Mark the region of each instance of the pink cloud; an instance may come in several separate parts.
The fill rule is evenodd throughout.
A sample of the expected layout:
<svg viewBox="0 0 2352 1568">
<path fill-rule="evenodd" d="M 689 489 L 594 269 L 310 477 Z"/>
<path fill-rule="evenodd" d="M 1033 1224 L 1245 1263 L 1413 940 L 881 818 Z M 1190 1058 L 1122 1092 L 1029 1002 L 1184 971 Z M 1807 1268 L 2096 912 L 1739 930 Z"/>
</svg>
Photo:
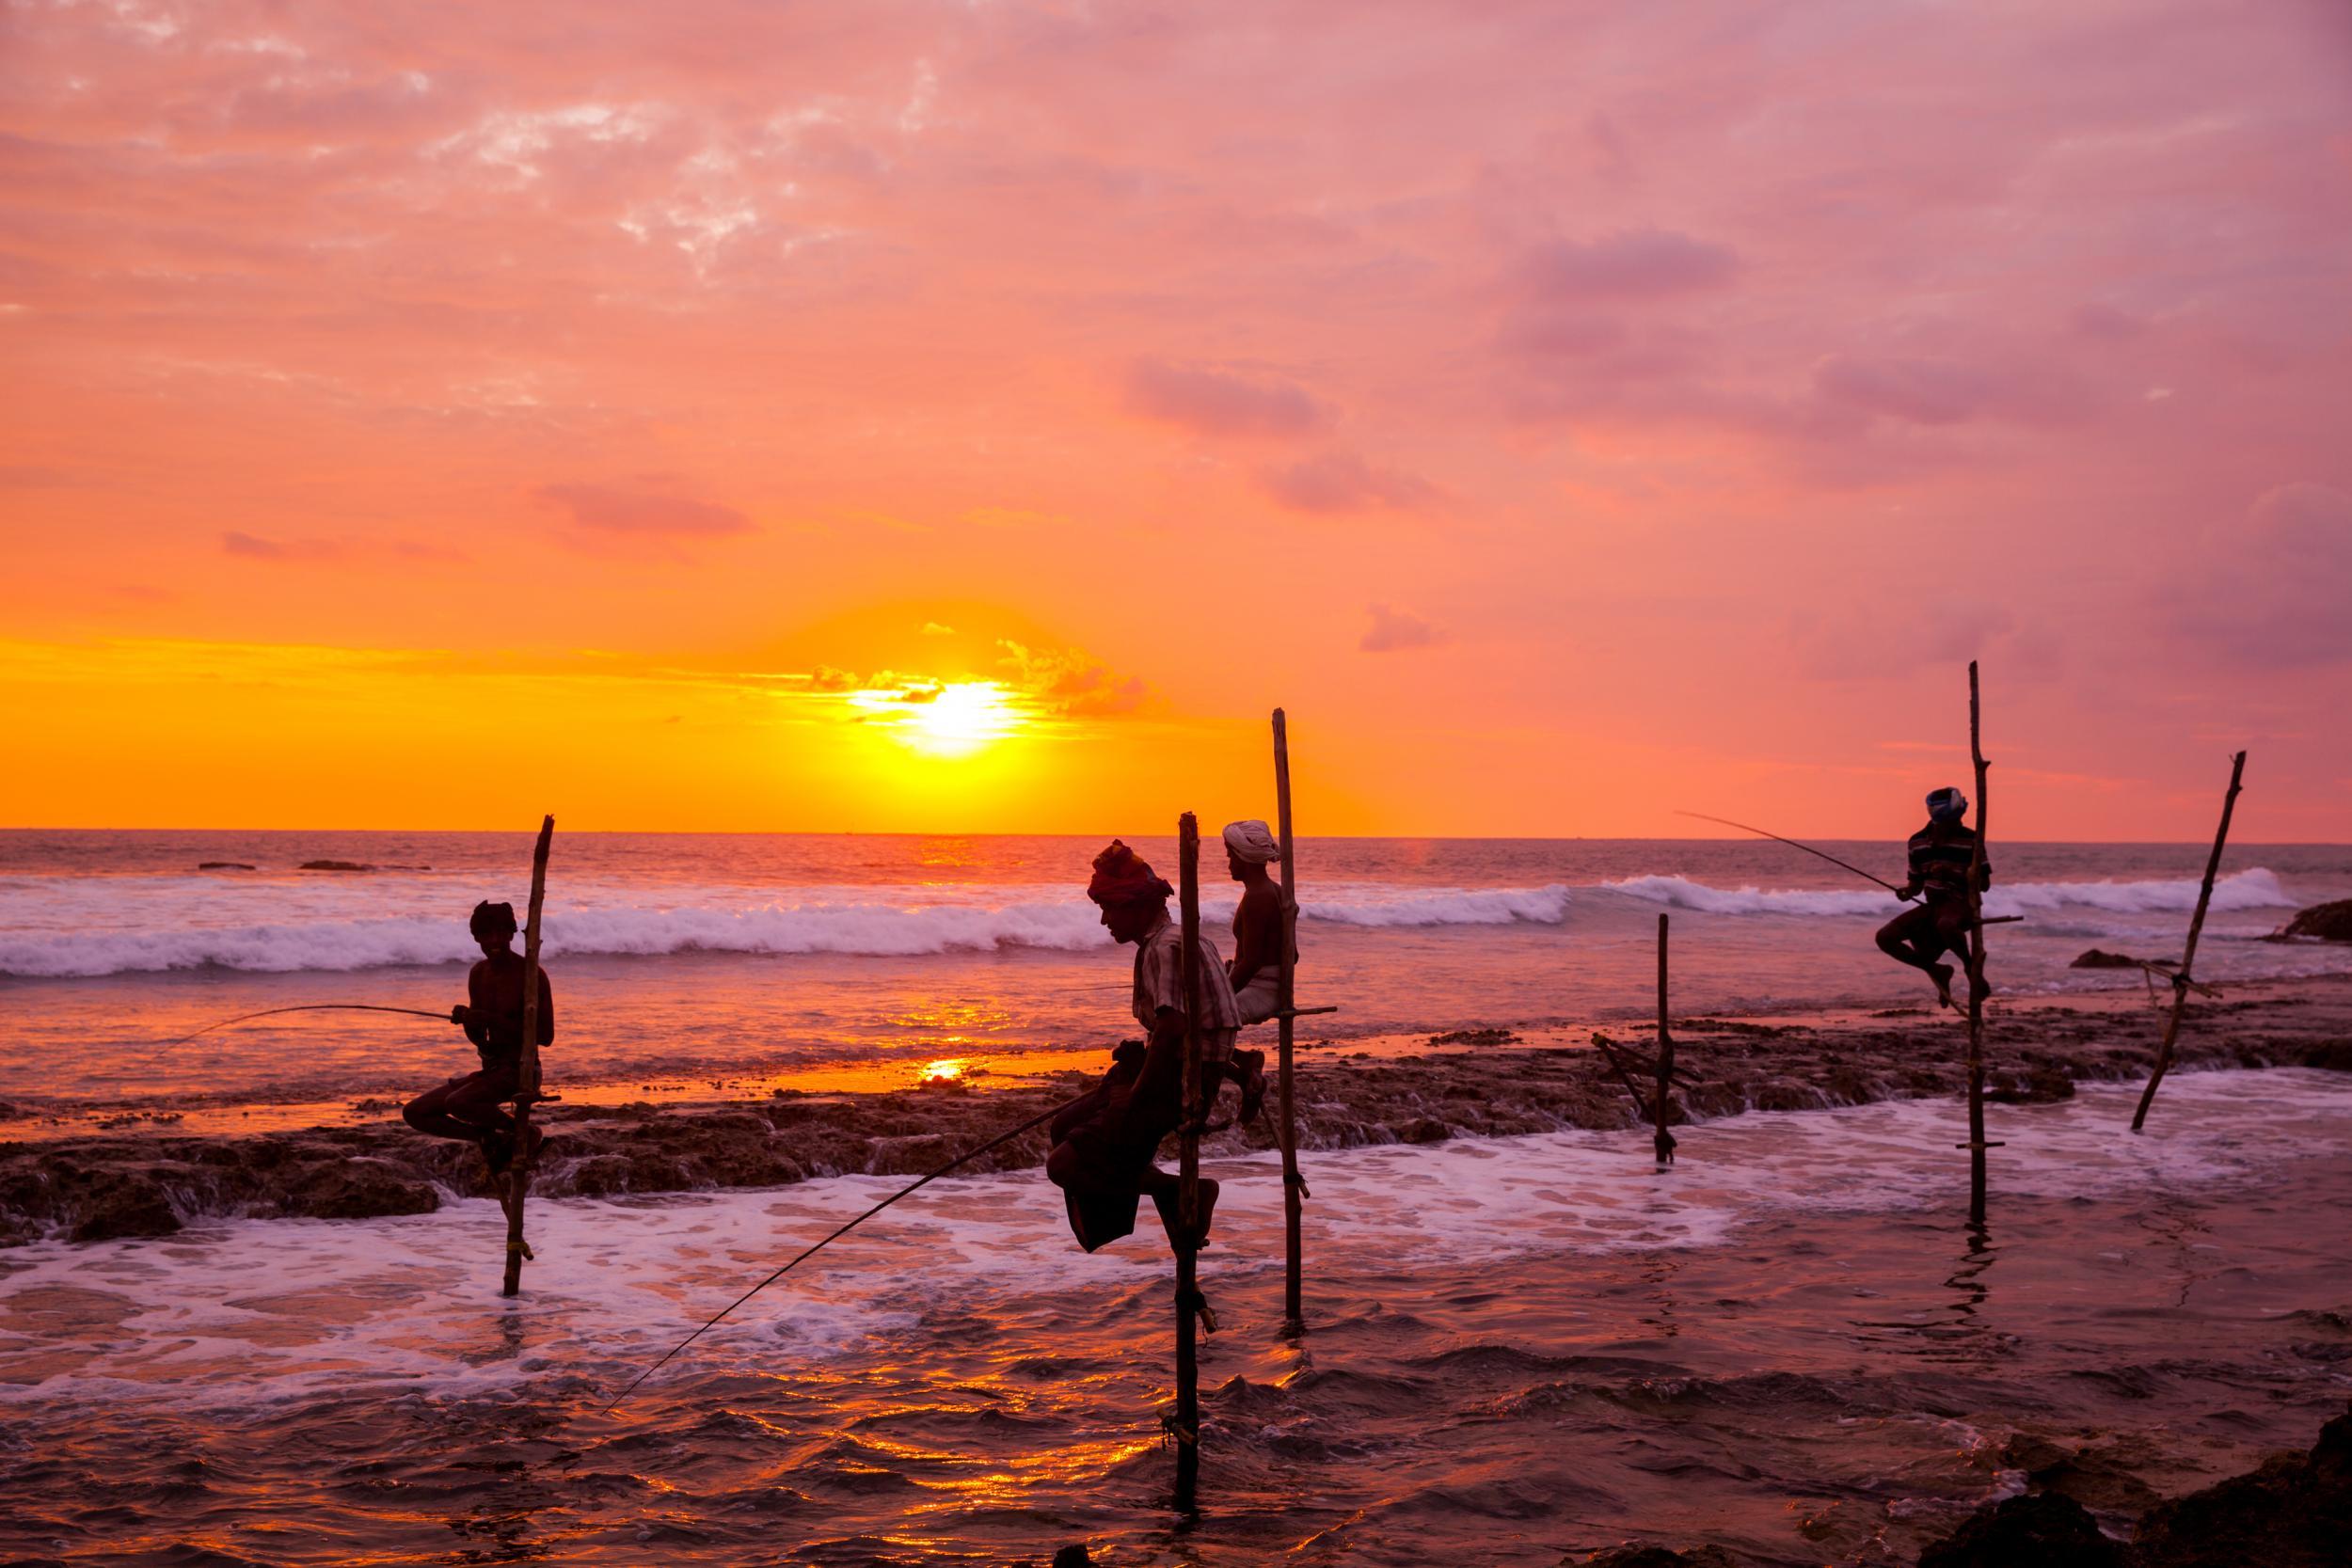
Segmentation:
<svg viewBox="0 0 2352 1568">
<path fill-rule="evenodd" d="M 1360 652 L 1383 653 L 1434 646 L 1445 641 L 1443 632 L 1432 623 L 1421 617 L 1383 603 L 1370 606 L 1371 626 L 1357 643 Z"/>
<path fill-rule="evenodd" d="M 1333 451 L 1264 469 L 1261 477 L 1266 492 L 1286 508 L 1308 513 L 1337 514 L 1381 510 L 1417 511 L 1435 503 L 1438 492 L 1428 481 L 1403 470 L 1372 465 L 1352 452 Z"/>
<path fill-rule="evenodd" d="M 1624 231 L 1588 242 L 1558 242 L 1539 247 L 1528 261 L 1524 272 L 1531 293 L 1549 302 L 1643 301 L 1665 298 L 1720 288 L 1733 281 L 1740 267 L 1737 254 L 1726 246 L 1663 230 Z"/>
<path fill-rule="evenodd" d="M 618 534 L 682 538 L 723 536 L 750 531 L 752 521 L 739 510 L 694 499 L 683 493 L 673 479 L 657 475 L 615 484 L 561 483 L 541 485 L 533 494 L 564 508 L 579 528 Z"/>
<path fill-rule="evenodd" d="M 1221 436 L 1295 436 L 1311 434 L 1327 422 L 1327 409 L 1303 388 L 1284 380 L 1147 357 L 1131 363 L 1124 379 L 1127 406 L 1146 416 L 1183 426 L 1198 434 Z"/>
<path fill-rule="evenodd" d="M 2240 516 L 2210 531 L 2201 549 L 2157 591 L 2158 608 L 2174 626 L 2236 662 L 2259 670 L 2333 665 L 2352 659 L 2352 494 L 2323 483 L 2295 483 L 2266 491 Z"/>
</svg>

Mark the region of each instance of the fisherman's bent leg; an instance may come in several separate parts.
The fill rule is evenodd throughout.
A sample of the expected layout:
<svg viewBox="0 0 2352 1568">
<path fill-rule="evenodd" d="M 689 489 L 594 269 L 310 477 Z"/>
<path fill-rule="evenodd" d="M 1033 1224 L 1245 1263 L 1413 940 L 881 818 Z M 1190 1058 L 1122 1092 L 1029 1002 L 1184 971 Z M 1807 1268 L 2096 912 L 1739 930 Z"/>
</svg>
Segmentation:
<svg viewBox="0 0 2352 1568">
<path fill-rule="evenodd" d="M 1936 911 L 1921 907 L 1910 910 L 1891 920 L 1877 931 L 1875 939 L 1882 951 L 1898 961 L 1921 970 L 1932 970 L 1943 945 L 1936 935 Z"/>
<path fill-rule="evenodd" d="M 411 1128 L 433 1136 L 464 1141 L 480 1141 L 484 1129 L 451 1113 L 450 1097 L 469 1079 L 459 1077 L 413 1099 L 404 1107 L 403 1117 Z"/>
<path fill-rule="evenodd" d="M 514 1063 L 482 1069 L 445 1086 L 443 1107 L 448 1116 L 469 1128 L 463 1135 L 479 1140 L 487 1136 L 511 1134 L 516 1123 L 503 1108 L 503 1102 L 512 1099 L 518 1089 L 518 1069 Z"/>
</svg>

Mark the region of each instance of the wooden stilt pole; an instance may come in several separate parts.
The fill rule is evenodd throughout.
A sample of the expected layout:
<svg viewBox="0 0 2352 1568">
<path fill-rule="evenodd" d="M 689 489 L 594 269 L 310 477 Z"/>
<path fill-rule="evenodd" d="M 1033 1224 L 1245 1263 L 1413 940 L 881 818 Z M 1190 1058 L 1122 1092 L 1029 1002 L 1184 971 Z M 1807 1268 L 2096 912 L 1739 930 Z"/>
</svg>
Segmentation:
<svg viewBox="0 0 2352 1568">
<path fill-rule="evenodd" d="M 1303 1333 L 1302 1275 L 1302 1211 L 1307 1190 L 1297 1161 L 1295 1090 L 1295 963 L 1297 911 L 1287 729 L 1284 710 L 1276 708 L 1272 716 L 1280 865 L 1280 931 L 1278 972 L 1279 1132 L 1284 1184 L 1285 1243 L 1284 1318 L 1287 1334 Z"/>
<path fill-rule="evenodd" d="M 1983 1046 L 1984 942 L 1981 882 L 1986 855 L 1988 763 L 1981 751 L 1979 686 L 1977 661 L 1969 662 L 1969 706 L 1972 756 L 1975 769 L 1977 834 L 1968 877 L 1969 942 L 1967 959 L 1969 988 L 1967 1064 L 1969 1140 L 1966 1146 L 1971 1155 L 1971 1223 L 1981 1227 L 1986 1217 L 1987 1153 L 1983 1104 L 1985 1069 Z"/>
<path fill-rule="evenodd" d="M 2189 976 L 2241 784 L 2247 752 L 2235 753 L 2218 829 L 2204 874 L 2181 964 L 2169 976 L 2175 993 L 2151 1077 L 2138 1102 L 2130 1129 L 2136 1133 L 2140 1132 L 2158 1088 L 2170 1065 L 2190 989 L 2198 989 Z"/>
<path fill-rule="evenodd" d="M 1670 1084 L 1674 1069 L 1674 1046 L 1669 1026 L 1668 1005 L 1668 952 L 1669 916 L 1661 912 L 1658 920 L 1658 1037 L 1654 1111 L 1654 1143 L 1657 1161 L 1661 1167 L 1674 1164 L 1676 1141 L 1667 1130 L 1670 1102 Z"/>
<path fill-rule="evenodd" d="M 1195 815 L 1184 812 L 1179 822 L 1182 970 L 1186 1022 L 1183 1052 L 1183 1121 L 1180 1136 L 1179 1236 L 1173 1239 L 1176 1262 L 1176 1453 L 1175 1508 L 1187 1515 L 1197 1510 L 1200 1443 L 1196 1315 L 1200 1306 L 1195 1239 L 1199 1221 L 1199 1130 L 1201 1119 L 1201 1052 L 1199 1026 L 1199 832 Z"/>
<path fill-rule="evenodd" d="M 532 1165 L 529 1154 L 532 1109 L 539 1097 L 541 1084 L 538 1048 L 541 925 L 547 870 L 554 822 L 551 815 L 545 817 L 535 844 L 525 934 L 521 1058 L 515 1106 L 516 1153 L 505 1175 L 508 1234 L 502 1292 L 507 1298 L 518 1295 L 522 1265 L 531 1255 L 524 1233 L 524 1210 Z"/>
</svg>

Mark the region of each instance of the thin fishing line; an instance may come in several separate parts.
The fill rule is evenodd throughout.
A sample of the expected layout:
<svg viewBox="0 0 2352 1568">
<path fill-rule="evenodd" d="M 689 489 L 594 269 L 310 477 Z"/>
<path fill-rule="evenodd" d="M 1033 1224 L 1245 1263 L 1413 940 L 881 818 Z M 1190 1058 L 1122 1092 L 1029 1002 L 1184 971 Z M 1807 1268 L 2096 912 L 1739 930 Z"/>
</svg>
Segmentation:
<svg viewBox="0 0 2352 1568">
<path fill-rule="evenodd" d="M 1817 848 L 1762 829 L 1719 817 L 1689 811 L 1678 811 L 1675 814 L 1731 827 L 1790 846 L 1829 862 L 1900 895 L 1901 890 L 1872 874 Z"/>
<path fill-rule="evenodd" d="M 636 1388 L 736 1309 L 830 1243 L 894 1204 L 947 1173 L 1036 1128 L 1076 1102 L 1075 1099 L 1054 1106 L 984 1144 L 975 1148 L 887 1197 L 817 1242 L 754 1286 L 703 1323 L 623 1388 L 598 1414 L 607 1415 L 619 1406 Z"/>
<path fill-rule="evenodd" d="M 345 1004 L 316 1004 L 277 1007 L 240 1015 L 207 1025 L 190 1034 L 159 1043 L 163 1045 L 177 1045 L 219 1029 L 256 1019 L 288 1013 L 320 1010 L 366 1010 L 428 1018 L 446 1022 L 451 1019 L 448 1010 L 434 1011 L 375 1005 Z"/>
</svg>

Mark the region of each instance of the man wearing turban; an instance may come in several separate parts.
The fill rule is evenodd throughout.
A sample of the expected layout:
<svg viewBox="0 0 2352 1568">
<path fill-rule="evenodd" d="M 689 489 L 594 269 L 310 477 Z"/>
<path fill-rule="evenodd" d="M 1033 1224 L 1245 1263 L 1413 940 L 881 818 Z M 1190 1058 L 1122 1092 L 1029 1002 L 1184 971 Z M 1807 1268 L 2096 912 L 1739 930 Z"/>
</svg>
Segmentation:
<svg viewBox="0 0 2352 1568">
<path fill-rule="evenodd" d="M 1055 1117 L 1047 1174 L 1062 1190 L 1073 1232 L 1088 1252 L 1132 1232 L 1141 1196 L 1151 1195 L 1174 1249 L 1187 1244 L 1180 1232 L 1178 1180 L 1155 1164 L 1159 1142 L 1183 1123 L 1183 1051 L 1188 1027 L 1200 1040 L 1204 1099 L 1212 1101 L 1230 1068 L 1239 1019 L 1221 958 L 1205 935 L 1196 942 L 1196 997 L 1184 996 L 1182 928 L 1167 911 L 1173 888 L 1126 845 L 1116 840 L 1095 859 L 1088 890 L 1114 941 L 1136 946 L 1132 1006 L 1148 1039 L 1122 1043 L 1100 1084 Z M 1219 1184 L 1203 1177 L 1191 1247 L 1205 1244 Z"/>
<path fill-rule="evenodd" d="M 469 973 L 469 1002 L 452 1008 L 451 1019 L 476 1047 L 481 1068 L 414 1099 L 403 1110 L 409 1126 L 431 1135 L 477 1143 L 495 1176 L 504 1173 L 518 1153 L 533 1156 L 545 1136 L 532 1127 L 530 1148 L 517 1150 L 515 1121 L 502 1107 L 518 1092 L 523 1041 L 524 958 L 511 948 L 518 926 L 511 904 L 484 902 L 475 906 L 469 927 L 485 957 Z M 547 970 L 539 969 L 536 1031 L 542 1048 L 554 1040 L 554 1009 Z"/>
</svg>

